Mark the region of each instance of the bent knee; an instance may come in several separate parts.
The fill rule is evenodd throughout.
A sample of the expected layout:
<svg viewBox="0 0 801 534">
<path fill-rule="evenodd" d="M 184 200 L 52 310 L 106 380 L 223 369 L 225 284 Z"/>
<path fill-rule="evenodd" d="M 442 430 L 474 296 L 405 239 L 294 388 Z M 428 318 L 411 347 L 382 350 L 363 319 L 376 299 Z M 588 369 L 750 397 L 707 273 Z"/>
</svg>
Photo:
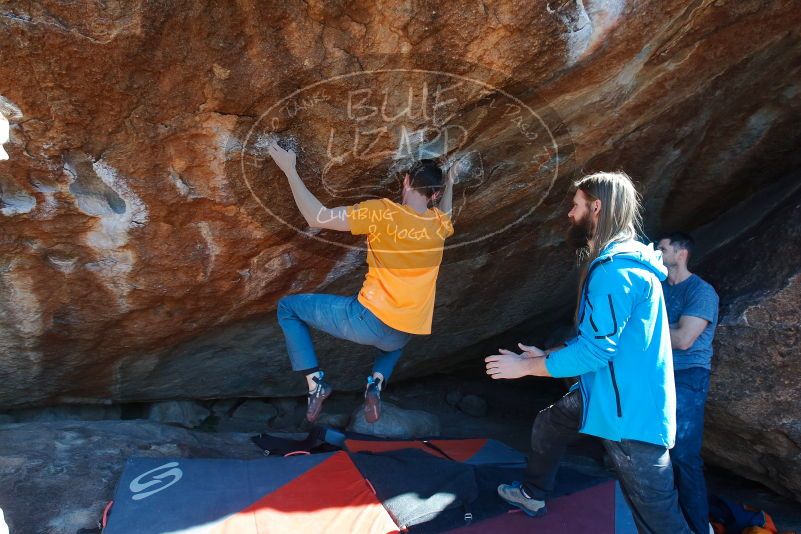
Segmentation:
<svg viewBox="0 0 801 534">
<path fill-rule="evenodd" d="M 277 314 L 279 322 L 283 319 L 289 318 L 294 315 L 293 303 L 296 299 L 296 295 L 288 295 L 280 298 L 277 304 Z"/>
</svg>

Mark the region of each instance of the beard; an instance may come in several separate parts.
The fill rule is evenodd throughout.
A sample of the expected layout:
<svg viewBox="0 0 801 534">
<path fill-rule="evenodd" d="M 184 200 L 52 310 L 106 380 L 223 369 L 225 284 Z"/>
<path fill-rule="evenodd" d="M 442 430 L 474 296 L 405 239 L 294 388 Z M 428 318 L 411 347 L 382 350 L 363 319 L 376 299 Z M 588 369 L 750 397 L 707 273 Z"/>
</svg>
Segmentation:
<svg viewBox="0 0 801 534">
<path fill-rule="evenodd" d="M 578 251 L 584 249 L 588 249 L 590 241 L 593 235 L 595 229 L 591 217 L 586 216 L 581 219 L 571 223 L 567 233 L 567 244 Z"/>
</svg>

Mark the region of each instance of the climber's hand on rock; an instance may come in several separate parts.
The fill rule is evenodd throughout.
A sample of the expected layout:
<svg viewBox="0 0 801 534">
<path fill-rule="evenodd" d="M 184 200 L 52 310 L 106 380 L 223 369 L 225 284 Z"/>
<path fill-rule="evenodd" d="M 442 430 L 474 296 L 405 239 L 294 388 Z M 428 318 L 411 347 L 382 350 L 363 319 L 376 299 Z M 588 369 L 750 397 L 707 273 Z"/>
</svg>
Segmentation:
<svg viewBox="0 0 801 534">
<path fill-rule="evenodd" d="M 449 168 L 446 175 L 445 185 L 454 185 L 457 173 L 456 169 L 459 163 L 458 161 L 455 161 Z"/>
<path fill-rule="evenodd" d="M 296 162 L 296 154 L 291 150 L 285 150 L 279 146 L 275 141 L 268 146 L 269 153 L 273 160 L 285 174 L 288 174 L 295 170 Z"/>
</svg>

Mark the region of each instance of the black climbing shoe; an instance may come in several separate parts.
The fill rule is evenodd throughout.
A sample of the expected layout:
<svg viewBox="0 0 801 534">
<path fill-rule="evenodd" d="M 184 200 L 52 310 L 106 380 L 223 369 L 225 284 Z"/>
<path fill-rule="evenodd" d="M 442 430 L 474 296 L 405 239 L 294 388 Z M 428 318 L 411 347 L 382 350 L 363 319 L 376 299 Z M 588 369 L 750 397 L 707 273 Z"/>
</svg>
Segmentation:
<svg viewBox="0 0 801 534">
<path fill-rule="evenodd" d="M 365 419 L 368 423 L 375 423 L 380 417 L 381 405 L 380 392 L 382 379 L 371 376 L 367 380 L 367 386 L 365 392 L 365 399 L 364 403 Z"/>
</svg>

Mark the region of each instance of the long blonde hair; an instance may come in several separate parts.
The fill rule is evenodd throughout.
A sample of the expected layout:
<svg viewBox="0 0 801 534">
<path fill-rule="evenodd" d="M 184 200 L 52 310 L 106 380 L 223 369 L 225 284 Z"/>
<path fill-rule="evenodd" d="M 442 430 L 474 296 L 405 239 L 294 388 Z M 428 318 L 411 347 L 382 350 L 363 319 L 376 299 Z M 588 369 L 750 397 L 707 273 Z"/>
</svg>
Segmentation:
<svg viewBox="0 0 801 534">
<path fill-rule="evenodd" d="M 614 172 L 599 172 L 584 176 L 575 182 L 574 186 L 585 194 L 590 201 L 600 200 L 601 208 L 598 221 L 588 247 L 579 252 L 579 260 L 581 264 L 581 271 L 579 283 L 579 301 L 589 266 L 606 246 L 613 242 L 634 239 L 642 233 L 641 198 L 629 176 L 622 171 Z"/>
</svg>

